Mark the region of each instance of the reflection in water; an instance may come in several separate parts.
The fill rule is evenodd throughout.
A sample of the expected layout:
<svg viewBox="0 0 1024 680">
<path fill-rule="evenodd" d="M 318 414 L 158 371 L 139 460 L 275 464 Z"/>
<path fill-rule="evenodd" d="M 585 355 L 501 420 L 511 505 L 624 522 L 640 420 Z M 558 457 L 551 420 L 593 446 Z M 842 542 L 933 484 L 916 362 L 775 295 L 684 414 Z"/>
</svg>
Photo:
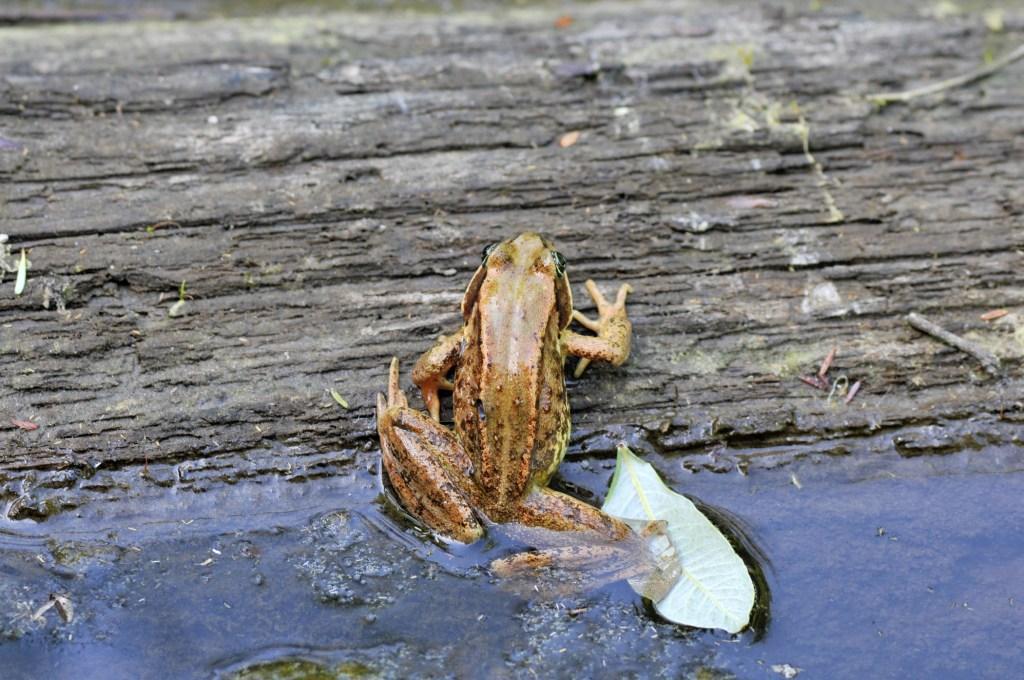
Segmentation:
<svg viewBox="0 0 1024 680">
<path fill-rule="evenodd" d="M 754 538 L 752 527 L 736 515 L 722 508 L 705 503 L 691 496 L 688 496 L 702 513 L 727 537 L 733 547 L 742 558 L 754 583 L 755 589 L 755 600 L 747 630 L 753 631 L 753 641 L 761 640 L 766 633 L 770 620 L 771 592 L 764 568 L 771 569 L 771 563 L 766 553 Z"/>
<path fill-rule="evenodd" d="M 514 524 L 490 525 L 487 532 L 503 537 L 512 550 L 490 562 L 490 572 L 497 576 L 500 587 L 525 597 L 539 597 L 550 599 L 592 591 L 612 583 L 625 580 L 637 591 L 649 598 L 659 600 L 667 595 L 680 575 L 680 567 L 662 522 L 651 522 L 620 540 L 613 540 L 592 532 L 560 531 Z"/>
</svg>

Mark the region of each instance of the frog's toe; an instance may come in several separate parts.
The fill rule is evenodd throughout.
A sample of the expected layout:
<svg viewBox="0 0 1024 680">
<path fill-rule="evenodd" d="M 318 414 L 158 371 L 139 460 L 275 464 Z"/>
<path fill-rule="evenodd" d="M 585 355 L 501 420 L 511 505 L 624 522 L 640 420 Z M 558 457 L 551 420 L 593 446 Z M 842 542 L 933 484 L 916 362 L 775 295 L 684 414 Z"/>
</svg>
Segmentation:
<svg viewBox="0 0 1024 680">
<path fill-rule="evenodd" d="M 590 330 L 596 333 L 600 331 L 601 327 L 600 321 L 593 320 L 577 310 L 573 310 L 573 319 L 589 330 Z"/>
<path fill-rule="evenodd" d="M 389 407 L 402 407 L 407 406 L 408 401 L 404 392 L 400 387 L 399 372 L 399 361 L 397 357 L 393 357 L 390 363 L 389 370 L 387 403 Z"/>
<path fill-rule="evenodd" d="M 629 284 L 623 284 L 619 287 L 614 303 L 605 298 L 593 280 L 586 280 L 585 287 L 596 305 L 600 319 L 595 325 L 600 325 L 609 318 L 616 315 L 624 314 L 626 298 L 633 290 Z"/>
</svg>

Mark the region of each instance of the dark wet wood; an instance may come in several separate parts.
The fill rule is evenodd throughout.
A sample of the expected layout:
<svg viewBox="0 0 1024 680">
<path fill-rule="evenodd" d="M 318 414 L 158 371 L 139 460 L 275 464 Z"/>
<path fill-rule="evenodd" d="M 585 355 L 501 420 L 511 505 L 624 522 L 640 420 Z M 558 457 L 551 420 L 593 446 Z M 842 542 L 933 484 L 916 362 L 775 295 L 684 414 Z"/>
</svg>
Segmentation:
<svg viewBox="0 0 1024 680">
<path fill-rule="evenodd" d="M 458 327 L 460 296 L 485 244 L 524 230 L 542 230 L 561 246 L 581 309 L 591 309 L 581 283 L 592 276 L 609 295 L 621 281 L 633 284 L 634 355 L 619 369 L 596 366 L 570 385 L 575 430 L 569 458 L 610 457 L 618 439 L 696 469 L 750 469 L 834 456 L 918 455 L 995 444 L 1019 447 L 1024 425 L 1024 192 L 1024 70 L 1019 64 L 965 88 L 880 110 L 862 96 L 954 76 L 1024 41 L 1024 14 L 1007 12 L 1002 33 L 991 33 L 980 17 L 865 16 L 852 13 L 655 3 L 622 10 L 599 4 L 576 8 L 570 28 L 556 30 L 554 9 L 457 16 L 320 15 L 166 23 L 62 23 L 0 28 L 0 230 L 10 236 L 8 265 L 27 247 L 31 263 L 25 295 L 15 298 L 12 272 L 0 284 L 0 490 L 13 518 L 40 517 L 102 499 L 130 498 L 150 488 L 193 490 L 267 474 L 300 480 L 362 471 L 377 451 L 372 407 L 394 353 L 407 371 L 438 333 Z M 988 377 L 974 360 L 910 329 L 903 318 L 914 310 L 1000 356 L 1001 376 Z M 839 350 L 828 377 L 864 382 L 852 403 L 802 384 L 834 346 Z M 978 317 L 995 306 L 1012 313 L 989 323 Z M 343 411 L 327 392 L 333 386 L 352 407 Z M 9 424 L 11 418 L 39 423 L 33 432 Z M 187 301 L 170 316 L 184 280 Z M 582 132 L 574 145 L 558 144 L 569 131 Z"/>
</svg>

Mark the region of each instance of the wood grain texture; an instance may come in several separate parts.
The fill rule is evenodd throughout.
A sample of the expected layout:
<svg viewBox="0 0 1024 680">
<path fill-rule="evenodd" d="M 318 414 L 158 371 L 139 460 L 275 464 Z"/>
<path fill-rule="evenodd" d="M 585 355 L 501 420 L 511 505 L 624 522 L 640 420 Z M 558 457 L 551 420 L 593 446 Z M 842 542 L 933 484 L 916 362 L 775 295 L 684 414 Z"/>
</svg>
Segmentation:
<svg viewBox="0 0 1024 680">
<path fill-rule="evenodd" d="M 1024 191 L 1024 69 L 1017 65 L 968 87 L 880 110 L 863 95 L 950 77 L 1024 41 L 1024 14 L 1008 13 L 998 34 L 976 16 L 933 18 L 675 3 L 577 6 L 571 28 L 555 29 L 553 9 L 438 15 L 331 14 L 164 22 L 66 23 L 0 27 L 0 231 L 9 235 L 10 263 L 26 247 L 31 263 L 25 295 L 14 297 L 12 273 L 0 282 L 0 494 L 14 519 L 53 517 L 75 507 L 267 476 L 304 480 L 358 471 L 378 454 L 372 409 L 391 355 L 400 356 L 405 375 L 437 334 L 458 326 L 460 297 L 484 245 L 523 230 L 541 230 L 567 255 L 577 305 L 591 309 L 581 283 L 591 277 L 609 294 L 623 281 L 633 285 L 634 354 L 621 368 L 594 367 L 570 386 L 574 429 L 569 462 L 612 457 L 617 440 L 692 470 L 745 470 L 841 456 L 871 461 L 999 444 L 1019 453 L 1024 429 Z M 903 317 L 915 310 L 999 355 L 1003 375 L 993 379 L 968 357 L 908 328 Z M 840 348 L 830 376 L 864 381 L 851 405 L 800 383 L 834 346 Z M 996 306 L 1012 312 L 990 323 L 978 316 Z M 39 423 L 31 433 L 9 424 L 10 417 Z M 332 386 L 352 405 L 344 411 L 328 395 Z M 563 149 L 560 137 L 579 130 L 579 141 Z M 184 280 L 187 302 L 170 317 Z"/>
</svg>

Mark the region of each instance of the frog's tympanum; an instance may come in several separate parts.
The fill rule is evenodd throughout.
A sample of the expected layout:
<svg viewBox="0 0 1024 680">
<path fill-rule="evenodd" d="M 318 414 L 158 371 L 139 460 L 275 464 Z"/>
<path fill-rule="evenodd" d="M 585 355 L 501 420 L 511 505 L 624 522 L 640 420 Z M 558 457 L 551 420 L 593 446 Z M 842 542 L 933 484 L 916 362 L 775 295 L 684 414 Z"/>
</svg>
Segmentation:
<svg viewBox="0 0 1024 680">
<path fill-rule="evenodd" d="M 574 309 L 564 258 L 541 235 L 527 233 L 485 249 L 483 261 L 468 286 L 462 302 L 463 326 L 456 334 L 444 336 L 416 362 L 412 379 L 421 390 L 429 415 L 410 408 L 399 384 L 397 358 L 391 362 L 388 397 L 378 396 L 377 415 L 384 469 L 395 492 L 407 510 L 437 533 L 465 543 L 482 537 L 484 522 L 512 523 L 540 529 L 588 531 L 615 542 L 631 532 L 624 523 L 577 499 L 552 490 L 546 486 L 564 456 L 570 432 L 569 406 L 564 383 L 564 362 L 567 355 L 581 357 L 575 373 L 578 377 L 592 359 L 619 365 L 629 356 L 631 328 L 624 306 L 630 287 L 622 284 L 613 303 L 606 300 L 591 280 L 585 286 L 596 304 L 599 318 L 593 321 Z M 453 390 L 454 432 L 439 424 L 439 390 Z M 573 319 L 597 335 L 582 335 L 568 329 Z"/>
</svg>

